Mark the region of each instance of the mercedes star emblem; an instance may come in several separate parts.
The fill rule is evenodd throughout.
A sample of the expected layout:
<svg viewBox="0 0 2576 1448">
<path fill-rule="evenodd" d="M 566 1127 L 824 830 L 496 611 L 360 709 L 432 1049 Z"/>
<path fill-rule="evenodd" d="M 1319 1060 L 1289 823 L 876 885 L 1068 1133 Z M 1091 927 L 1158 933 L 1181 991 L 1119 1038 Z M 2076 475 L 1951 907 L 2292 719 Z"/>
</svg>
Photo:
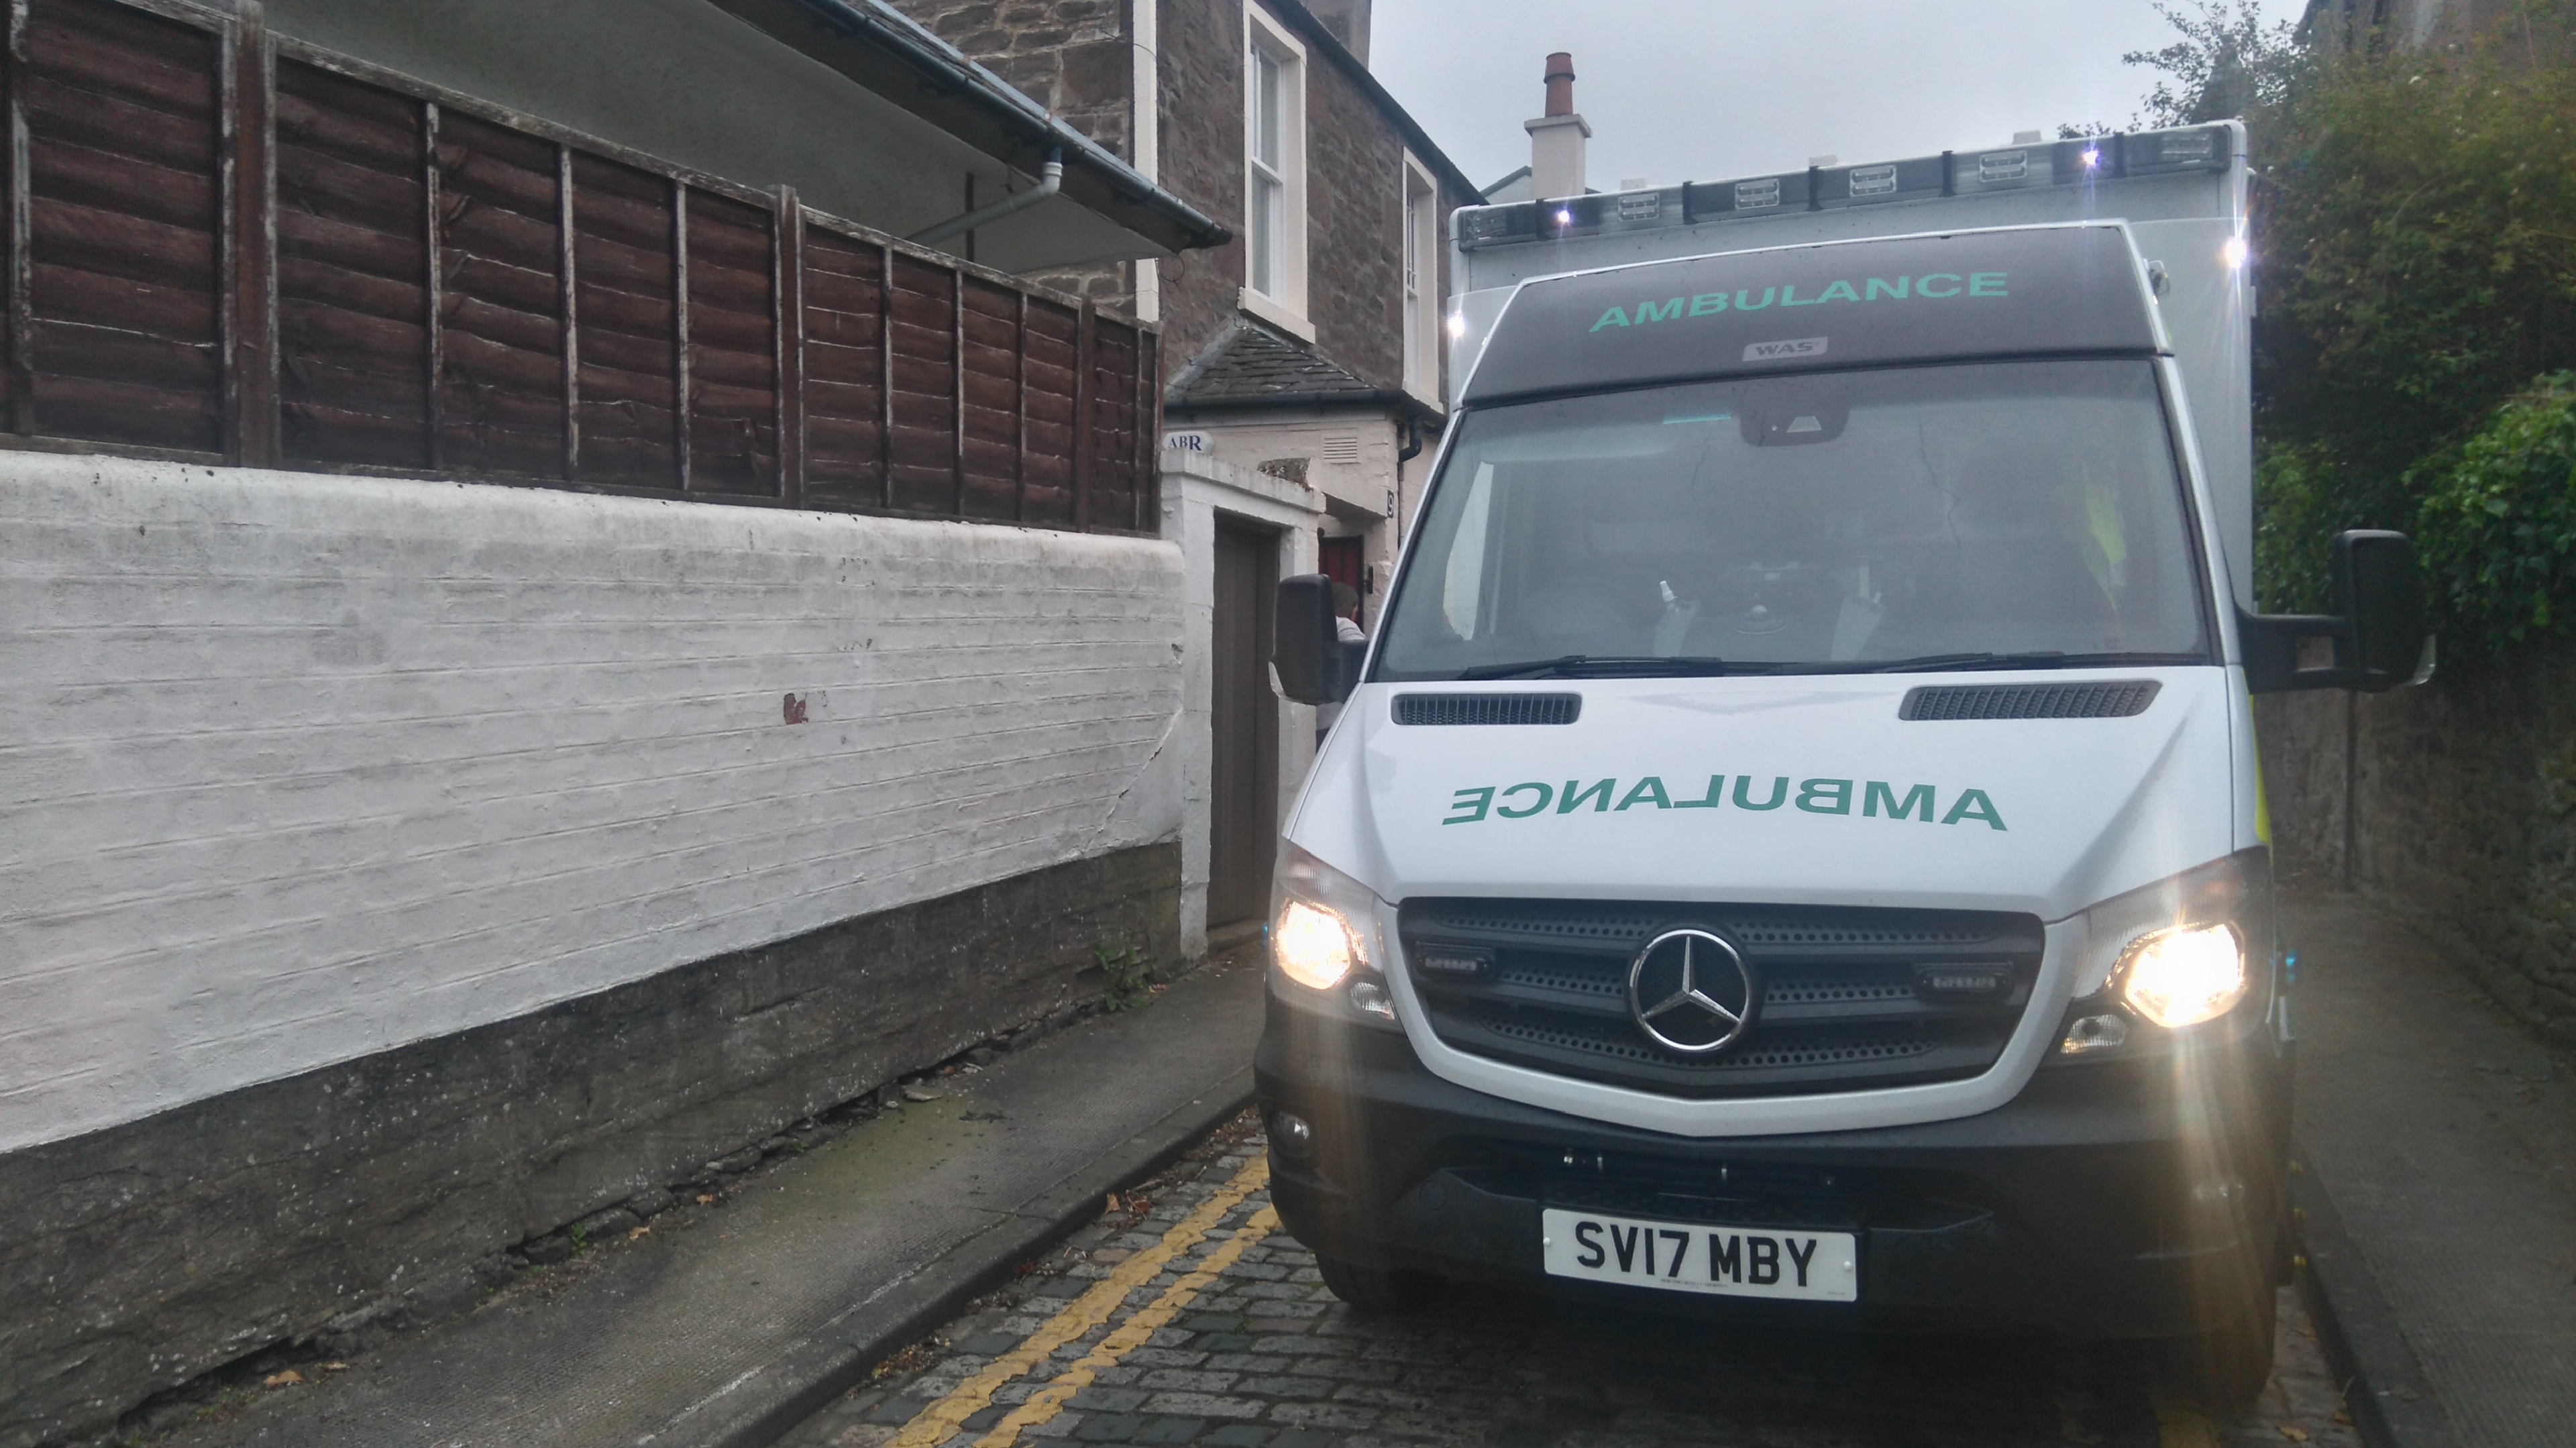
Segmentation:
<svg viewBox="0 0 2576 1448">
<path fill-rule="evenodd" d="M 1685 927 L 1667 931 L 1650 940 L 1634 959 L 1628 975 L 1628 1007 L 1642 1030 L 1655 1042 L 1674 1052 L 1696 1056 L 1713 1054 L 1737 1042 L 1747 1027 L 1757 996 L 1752 972 L 1734 947 L 1709 931 Z"/>
</svg>

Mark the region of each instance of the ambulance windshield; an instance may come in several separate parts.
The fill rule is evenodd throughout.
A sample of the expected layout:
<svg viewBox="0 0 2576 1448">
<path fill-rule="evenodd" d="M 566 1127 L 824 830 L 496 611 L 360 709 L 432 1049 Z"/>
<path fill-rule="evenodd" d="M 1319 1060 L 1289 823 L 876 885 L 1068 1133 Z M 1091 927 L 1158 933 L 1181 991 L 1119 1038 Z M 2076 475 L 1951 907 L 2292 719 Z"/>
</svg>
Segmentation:
<svg viewBox="0 0 2576 1448">
<path fill-rule="evenodd" d="M 2203 587 L 2152 363 L 2130 360 L 1988 364 L 1685 384 L 1468 411 L 1419 524 L 1421 536 L 1389 607 L 1376 678 L 1395 680 L 1683 673 L 1848 672 L 1906 668 L 2032 667 L 2202 662 L 2209 656 Z"/>
</svg>

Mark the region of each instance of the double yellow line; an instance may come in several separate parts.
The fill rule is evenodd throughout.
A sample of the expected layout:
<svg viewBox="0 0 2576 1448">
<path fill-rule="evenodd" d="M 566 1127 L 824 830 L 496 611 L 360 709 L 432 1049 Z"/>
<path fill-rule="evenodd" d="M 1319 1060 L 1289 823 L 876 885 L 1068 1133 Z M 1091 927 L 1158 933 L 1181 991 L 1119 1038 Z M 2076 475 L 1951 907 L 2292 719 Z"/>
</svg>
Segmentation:
<svg viewBox="0 0 2576 1448">
<path fill-rule="evenodd" d="M 1156 1245 L 1130 1256 L 1007 1353 L 922 1410 L 890 1442 L 887 1448 L 931 1448 L 956 1436 L 967 1418 L 987 1408 L 1000 1388 L 1030 1373 L 1058 1350 L 1103 1326 L 1133 1290 L 1148 1283 L 1169 1263 L 1198 1245 L 1225 1215 L 1268 1184 L 1267 1158 L 1255 1157 L 1221 1189 L 1172 1227 Z M 977 1440 L 976 1448 L 1011 1448 L 1026 1429 L 1045 1423 L 1062 1411 L 1065 1402 L 1148 1340 L 1251 1247 L 1278 1227 L 1277 1215 L 1265 1206 L 1190 1272 L 1181 1277 Z"/>
<path fill-rule="evenodd" d="M 1107 1324 L 1131 1293 L 1202 1242 L 1228 1213 L 1268 1184 L 1267 1159 L 1256 1158 L 1150 1247 L 1126 1259 L 1012 1349 L 919 1412 L 891 1441 L 888 1448 L 934 1448 L 961 1433 L 966 1419 L 989 1407 L 996 1392 L 1045 1365 L 1058 1350 Z M 1043 1385 L 975 1442 L 974 1448 L 1014 1448 L 1025 1431 L 1055 1418 L 1073 1397 L 1166 1326 L 1248 1250 L 1278 1228 L 1276 1212 L 1265 1206 L 1200 1262 Z M 2164 1398 L 2157 1402 L 2159 1448 L 2217 1448 L 2219 1438 L 2206 1414 L 2189 1401 Z M 2068 1441 L 2086 1441 L 2069 1419 Z"/>
</svg>

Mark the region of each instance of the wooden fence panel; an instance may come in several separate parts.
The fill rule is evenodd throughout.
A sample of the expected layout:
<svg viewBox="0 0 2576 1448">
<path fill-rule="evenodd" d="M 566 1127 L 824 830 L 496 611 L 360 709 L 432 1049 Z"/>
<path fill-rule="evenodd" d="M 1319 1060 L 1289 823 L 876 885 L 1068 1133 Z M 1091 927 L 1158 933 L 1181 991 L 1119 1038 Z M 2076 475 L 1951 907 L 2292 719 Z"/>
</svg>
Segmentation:
<svg viewBox="0 0 2576 1448">
<path fill-rule="evenodd" d="M 963 484 L 960 514 L 970 518 L 1011 521 L 1019 517 L 1019 464 L 1018 401 L 1020 381 L 1017 292 L 982 278 L 966 277 L 962 313 L 961 477 Z"/>
<path fill-rule="evenodd" d="M 1024 465 L 1023 518 L 1029 523 L 1070 528 L 1076 520 L 1073 468 L 1075 355 L 1079 329 L 1078 308 L 1034 297 L 1029 301 L 1022 359 L 1025 376 L 1026 457 Z"/>
<path fill-rule="evenodd" d="M 221 449 L 223 279 L 217 266 L 222 224 L 220 34 L 101 0 L 30 0 L 11 13 L 13 175 L 24 179 L 12 198 L 23 281 L 12 307 L 13 363 L 26 388 L 21 427 L 41 435 L 202 452 Z"/>
<path fill-rule="evenodd" d="M 804 250 L 806 420 L 808 439 L 806 494 L 809 502 L 850 506 L 879 504 L 885 495 L 883 269 L 885 250 L 826 228 L 809 220 Z"/>
<path fill-rule="evenodd" d="M 558 476 L 562 465 L 565 407 L 559 273 L 562 261 L 556 147 L 533 137 L 442 107 L 438 132 L 440 356 L 444 364 L 438 386 L 442 467 L 521 476 Z"/>
<path fill-rule="evenodd" d="M 1134 383 L 1138 361 L 1138 329 L 1107 318 L 1096 319 L 1091 372 L 1091 427 L 1088 449 L 1092 526 L 1128 529 L 1137 527 L 1139 480 L 1137 395 Z"/>
<path fill-rule="evenodd" d="M 1153 333 L 983 269 L 799 207 L 789 188 L 766 193 L 691 173 L 399 75 L 266 35 L 256 5 L 228 11 L 181 0 L 2 0 L 9 22 L 0 80 L 13 141 L 0 176 L 0 281 L 6 294 L 0 440 L 37 439 L 300 467 L 501 478 L 1047 526 L 1152 529 L 1152 440 L 1158 396 Z"/>
<path fill-rule="evenodd" d="M 777 494 L 776 339 L 771 212 L 693 188 L 688 197 L 688 280 L 691 488 L 764 497 Z"/>
<path fill-rule="evenodd" d="M 678 363 L 674 195 L 669 181 L 629 166 L 577 151 L 573 165 L 581 479 L 648 488 L 679 486 L 676 392 Z"/>
<path fill-rule="evenodd" d="M 276 207 L 278 316 L 284 460 L 293 464 L 353 464 L 419 469 L 428 465 L 427 286 L 423 114 L 420 102 L 283 59 L 277 65 Z"/>
<path fill-rule="evenodd" d="M 894 258 L 891 315 L 892 390 L 889 507 L 900 511 L 941 514 L 952 512 L 956 492 L 954 427 L 957 396 L 955 317 L 957 272 L 919 258 L 898 253 Z"/>
</svg>

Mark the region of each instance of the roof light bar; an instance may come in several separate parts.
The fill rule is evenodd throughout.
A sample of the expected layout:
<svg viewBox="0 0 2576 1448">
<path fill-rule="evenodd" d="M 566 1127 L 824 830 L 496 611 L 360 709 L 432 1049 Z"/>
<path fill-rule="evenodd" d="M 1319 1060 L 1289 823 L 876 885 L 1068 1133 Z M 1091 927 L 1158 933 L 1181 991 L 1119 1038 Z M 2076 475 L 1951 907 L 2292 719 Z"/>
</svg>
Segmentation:
<svg viewBox="0 0 2576 1448">
<path fill-rule="evenodd" d="M 2111 135 L 1851 166 L 1819 166 L 1771 175 L 1643 190 L 1463 209 L 1456 237 L 1464 249 L 1591 236 L 1796 210 L 1817 211 L 1998 190 L 2091 183 L 2116 178 L 2225 168 L 2231 149 L 2219 143 L 2223 125 L 2165 131 Z"/>
</svg>

